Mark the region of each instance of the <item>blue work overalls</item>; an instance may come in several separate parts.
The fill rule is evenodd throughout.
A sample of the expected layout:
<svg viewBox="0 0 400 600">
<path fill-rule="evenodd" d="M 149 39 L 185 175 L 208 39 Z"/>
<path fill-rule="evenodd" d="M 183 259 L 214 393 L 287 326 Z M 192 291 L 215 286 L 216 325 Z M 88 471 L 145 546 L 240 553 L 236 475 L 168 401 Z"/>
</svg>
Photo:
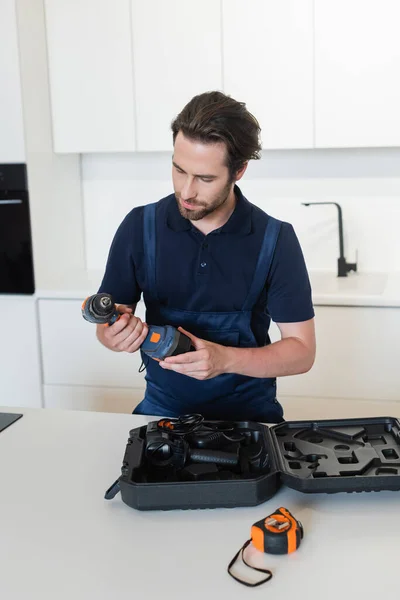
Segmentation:
<svg viewBox="0 0 400 600">
<path fill-rule="evenodd" d="M 133 413 L 172 417 L 190 413 L 200 413 L 207 419 L 252 420 L 274 423 L 282 421 L 283 410 L 276 398 L 276 378 L 257 378 L 234 374 L 222 374 L 207 380 L 200 380 L 162 368 L 156 361 L 143 354 L 141 355 L 146 366 L 146 377 L 147 385 L 144 399 L 137 407 Z M 200 338 L 228 346 L 239 347 L 254 347 L 258 345 L 251 328 L 252 311 L 264 287 L 272 259 L 281 224 L 278 220 L 269 217 L 253 280 L 242 310 L 227 312 L 196 312 L 166 307 L 159 302 L 157 295 L 156 272 L 156 203 L 145 206 L 144 212 L 144 238 L 146 269 L 148 280 L 147 289 L 143 290 L 144 299 L 146 306 L 146 322 L 153 325 L 167 325 L 180 326 Z"/>
</svg>

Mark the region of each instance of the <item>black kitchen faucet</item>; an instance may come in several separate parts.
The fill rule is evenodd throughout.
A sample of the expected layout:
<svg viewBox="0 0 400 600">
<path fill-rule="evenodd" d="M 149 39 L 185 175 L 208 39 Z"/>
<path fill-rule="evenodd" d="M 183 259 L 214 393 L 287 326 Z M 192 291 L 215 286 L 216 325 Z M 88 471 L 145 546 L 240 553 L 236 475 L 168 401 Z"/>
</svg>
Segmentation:
<svg viewBox="0 0 400 600">
<path fill-rule="evenodd" d="M 340 205 L 335 202 L 310 202 L 306 203 L 301 203 L 305 206 L 316 205 L 335 205 L 338 210 L 338 217 L 339 239 L 339 245 L 340 255 L 338 259 L 338 277 L 347 277 L 347 273 L 350 271 L 357 271 L 357 262 L 353 263 L 347 263 L 344 254 L 343 226 L 342 210 Z"/>
</svg>

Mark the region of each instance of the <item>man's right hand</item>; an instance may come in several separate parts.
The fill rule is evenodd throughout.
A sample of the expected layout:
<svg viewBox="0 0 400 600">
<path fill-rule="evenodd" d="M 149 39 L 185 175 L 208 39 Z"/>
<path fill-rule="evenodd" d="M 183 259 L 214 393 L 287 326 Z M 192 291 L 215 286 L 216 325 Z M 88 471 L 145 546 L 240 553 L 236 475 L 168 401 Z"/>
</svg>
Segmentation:
<svg viewBox="0 0 400 600">
<path fill-rule="evenodd" d="M 122 313 L 120 318 L 110 326 L 108 324 L 104 325 L 97 325 L 96 335 L 99 341 L 107 348 L 116 352 L 127 352 L 132 353 L 138 350 L 148 334 L 148 328 L 147 324 L 142 322 L 140 318 L 134 316 L 132 308 L 125 305 L 118 305 L 118 311 Z"/>
</svg>

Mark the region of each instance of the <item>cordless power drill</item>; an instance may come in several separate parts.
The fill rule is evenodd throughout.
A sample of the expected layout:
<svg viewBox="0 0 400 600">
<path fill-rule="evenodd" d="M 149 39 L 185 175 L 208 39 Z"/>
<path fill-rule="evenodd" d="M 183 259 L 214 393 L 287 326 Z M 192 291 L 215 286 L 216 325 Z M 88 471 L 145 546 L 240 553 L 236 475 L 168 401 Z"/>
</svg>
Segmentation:
<svg viewBox="0 0 400 600">
<path fill-rule="evenodd" d="M 141 350 L 150 357 L 158 361 L 162 360 L 167 357 L 181 354 L 189 351 L 194 350 L 190 338 L 172 326 L 167 325 L 165 326 L 149 326 L 149 331 L 147 336 L 141 346 Z M 112 325 L 120 318 L 121 314 L 118 310 L 111 295 L 104 293 L 100 293 L 91 296 L 85 299 L 82 305 L 82 315 L 84 319 L 92 323 Z"/>
</svg>

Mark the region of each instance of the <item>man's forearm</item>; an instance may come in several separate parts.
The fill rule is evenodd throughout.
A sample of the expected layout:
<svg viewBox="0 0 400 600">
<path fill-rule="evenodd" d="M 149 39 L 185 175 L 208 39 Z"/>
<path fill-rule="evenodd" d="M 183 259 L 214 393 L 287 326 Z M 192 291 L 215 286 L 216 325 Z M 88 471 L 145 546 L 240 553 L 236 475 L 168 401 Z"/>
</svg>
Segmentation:
<svg viewBox="0 0 400 600">
<path fill-rule="evenodd" d="M 293 337 L 288 337 L 264 347 L 256 348 L 227 348 L 225 373 L 234 373 L 258 378 L 268 377 L 278 377 L 304 373 L 310 370 L 314 362 L 315 354 L 315 348 L 307 346 L 304 342 L 297 338 Z"/>
</svg>

